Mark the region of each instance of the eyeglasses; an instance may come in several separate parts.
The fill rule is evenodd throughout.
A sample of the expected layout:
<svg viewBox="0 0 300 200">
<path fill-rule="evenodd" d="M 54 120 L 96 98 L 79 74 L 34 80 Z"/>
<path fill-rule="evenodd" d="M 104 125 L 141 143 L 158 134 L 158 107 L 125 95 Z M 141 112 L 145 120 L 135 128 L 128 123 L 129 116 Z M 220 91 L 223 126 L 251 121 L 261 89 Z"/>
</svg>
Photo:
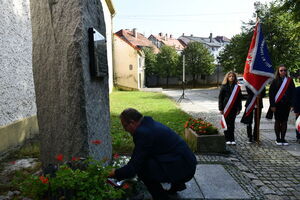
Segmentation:
<svg viewBox="0 0 300 200">
<path fill-rule="evenodd" d="M 278 70 L 281 72 L 287 72 L 287 70 Z"/>
</svg>

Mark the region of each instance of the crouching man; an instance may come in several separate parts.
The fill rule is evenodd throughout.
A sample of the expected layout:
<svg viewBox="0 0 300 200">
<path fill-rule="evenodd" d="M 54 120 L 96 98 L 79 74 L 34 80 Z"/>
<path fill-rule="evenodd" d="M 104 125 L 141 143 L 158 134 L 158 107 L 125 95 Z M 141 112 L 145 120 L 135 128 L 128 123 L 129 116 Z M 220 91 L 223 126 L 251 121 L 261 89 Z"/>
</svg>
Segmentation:
<svg viewBox="0 0 300 200">
<path fill-rule="evenodd" d="M 195 156 L 183 139 L 168 127 L 158 122 L 154 121 L 151 117 L 145 116 L 133 108 L 128 108 L 121 113 L 120 118 L 123 128 L 132 135 L 135 146 L 130 160 L 127 165 L 115 170 L 111 171 L 110 176 L 119 180 L 121 180 L 134 177 L 136 175 L 143 181 L 154 200 L 164 200 L 168 199 L 168 194 L 174 194 L 178 191 L 186 189 L 185 183 L 193 178 L 197 164 Z M 161 183 L 165 182 L 171 183 L 171 187 L 170 190 L 163 190 Z"/>
</svg>

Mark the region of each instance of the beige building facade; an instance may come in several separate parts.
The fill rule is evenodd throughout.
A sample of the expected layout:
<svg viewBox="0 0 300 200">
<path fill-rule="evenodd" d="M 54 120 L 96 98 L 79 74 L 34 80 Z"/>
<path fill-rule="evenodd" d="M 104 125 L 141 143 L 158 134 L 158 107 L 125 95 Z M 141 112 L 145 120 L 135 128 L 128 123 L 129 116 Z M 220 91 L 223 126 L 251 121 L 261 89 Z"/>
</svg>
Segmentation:
<svg viewBox="0 0 300 200">
<path fill-rule="evenodd" d="M 115 34 L 114 37 L 114 43 L 113 41 L 114 49 L 113 53 L 114 55 L 114 74 L 115 86 L 125 89 L 132 90 L 138 90 L 144 87 L 144 69 L 145 57 L 143 51 L 137 48 L 125 41 Z"/>
</svg>

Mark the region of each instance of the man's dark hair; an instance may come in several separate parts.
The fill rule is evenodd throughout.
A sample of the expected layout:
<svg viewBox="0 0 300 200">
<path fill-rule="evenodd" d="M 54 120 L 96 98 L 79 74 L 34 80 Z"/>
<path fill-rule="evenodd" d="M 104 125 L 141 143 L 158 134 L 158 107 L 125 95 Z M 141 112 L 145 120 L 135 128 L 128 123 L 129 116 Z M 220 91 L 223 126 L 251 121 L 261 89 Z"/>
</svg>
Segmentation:
<svg viewBox="0 0 300 200">
<path fill-rule="evenodd" d="M 139 121 L 143 116 L 140 112 L 133 108 L 129 108 L 125 109 L 120 115 L 120 118 L 124 120 L 127 124 L 128 123 L 131 121 Z"/>
</svg>

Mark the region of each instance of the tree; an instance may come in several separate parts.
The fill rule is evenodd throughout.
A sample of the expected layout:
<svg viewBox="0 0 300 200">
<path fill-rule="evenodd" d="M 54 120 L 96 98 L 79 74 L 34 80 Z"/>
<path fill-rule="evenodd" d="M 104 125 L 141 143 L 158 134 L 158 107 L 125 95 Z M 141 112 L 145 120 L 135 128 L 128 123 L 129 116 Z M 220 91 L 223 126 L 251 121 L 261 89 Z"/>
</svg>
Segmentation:
<svg viewBox="0 0 300 200">
<path fill-rule="evenodd" d="M 153 48 L 145 47 L 144 46 L 143 51 L 145 55 L 145 71 L 146 79 L 146 83 L 148 83 L 148 77 L 153 76 L 158 76 L 159 73 L 156 66 L 156 56 L 158 56 L 154 53 Z"/>
<path fill-rule="evenodd" d="M 300 22 L 300 1 L 298 0 L 281 0 L 281 2 L 283 2 L 282 6 L 279 8 L 281 9 L 285 12 L 288 11 L 286 12 L 291 12 L 293 16 L 294 21 L 296 22 Z"/>
<path fill-rule="evenodd" d="M 260 20 L 262 24 L 262 28 L 263 32 L 269 51 L 273 66 L 278 66 L 279 64 L 283 64 L 287 65 L 292 72 L 299 70 L 300 64 L 300 49 L 299 40 L 295 39 L 293 35 L 295 29 L 298 25 L 293 20 L 293 15 L 289 12 L 279 12 L 280 5 L 273 3 L 269 5 L 265 4 L 256 4 L 256 9 L 259 15 Z M 220 54 L 219 61 L 220 65 L 224 67 L 225 71 L 234 70 L 239 73 L 243 72 L 243 70 L 251 40 L 253 34 L 254 22 L 252 19 L 242 27 L 242 33 L 234 36 L 231 41 Z"/>
<path fill-rule="evenodd" d="M 235 71 L 237 73 L 243 73 L 244 69 L 245 62 L 246 56 L 247 58 L 248 49 L 250 45 L 252 35 L 252 31 L 247 33 L 243 33 L 235 35 L 231 40 L 231 41 L 220 53 L 218 59 L 218 61 L 223 68 L 225 72 L 231 71 Z"/>
<path fill-rule="evenodd" d="M 169 78 L 177 74 L 177 69 L 179 60 L 179 56 L 174 48 L 167 46 L 166 47 L 165 45 L 161 47 L 160 51 L 161 52 L 157 54 L 157 62 L 156 67 L 157 65 L 158 74 L 162 77 L 166 77 L 167 81 L 167 88 L 169 83 Z"/>
<path fill-rule="evenodd" d="M 213 73 L 215 69 L 214 58 L 213 56 L 206 47 L 202 44 L 198 42 L 190 42 L 187 46 L 183 51 L 183 53 L 185 56 L 186 66 L 186 70 L 187 74 L 191 74 L 193 78 L 192 80 L 193 82 L 193 86 L 194 88 L 196 84 L 196 80 L 197 80 L 199 75 L 208 75 Z"/>
</svg>

